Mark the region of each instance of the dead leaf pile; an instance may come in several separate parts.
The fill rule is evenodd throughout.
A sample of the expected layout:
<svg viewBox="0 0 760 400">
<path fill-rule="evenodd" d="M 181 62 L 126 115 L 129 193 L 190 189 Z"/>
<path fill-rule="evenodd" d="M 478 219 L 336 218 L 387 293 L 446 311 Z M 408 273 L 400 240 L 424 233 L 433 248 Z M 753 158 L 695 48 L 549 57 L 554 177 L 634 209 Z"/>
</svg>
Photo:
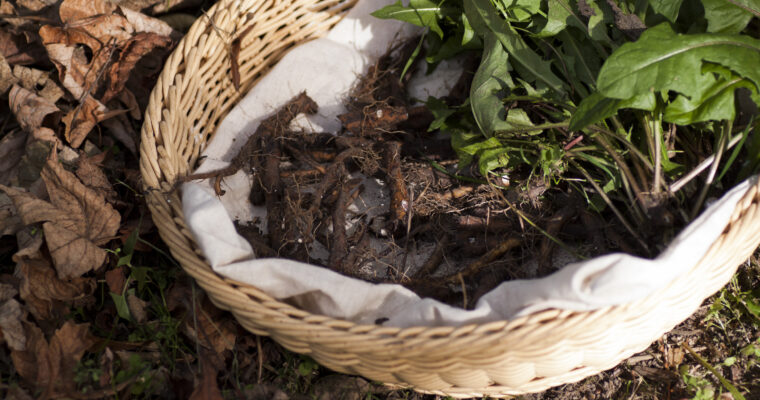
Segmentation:
<svg viewBox="0 0 760 400">
<path fill-rule="evenodd" d="M 218 309 L 181 275 L 163 250 L 144 203 L 136 154 L 141 116 L 166 57 L 180 36 L 170 26 L 188 27 L 209 3 L 196 0 L 0 0 L 0 261 L 0 300 L 0 364 L 10 370 L 12 386 L 0 385 L 0 398 L 167 398 L 222 399 L 221 382 L 231 382 L 231 365 L 245 370 L 248 381 L 261 374 L 264 357 L 275 360 L 281 357 L 271 342 L 262 347 L 259 341 L 244 335 L 231 316 Z M 178 7 L 184 12 L 151 17 Z"/>
<path fill-rule="evenodd" d="M 4 1 L 0 2 L 0 14 L 20 16 L 3 18 L 9 24 L 0 28 L 0 95 L 10 90 L 11 110 L 27 133 L 43 128 L 51 129 L 34 137 L 50 139 L 60 135 L 71 147 L 78 148 L 98 123 L 129 113 L 134 120 L 139 120 L 147 102 L 153 75 L 157 74 L 179 35 L 165 22 L 104 0 L 66 0 L 56 5 L 57 1 Z M 136 132 L 129 120 L 117 118 L 107 123 L 110 132 L 132 152 L 136 152 Z M 51 63 L 56 67 L 58 81 L 71 96 L 60 104 L 56 104 L 63 94 L 57 83 L 51 81 L 45 72 L 22 65 Z M 44 22 L 42 26 L 30 23 L 30 19 Z M 29 15 L 30 10 L 38 13 L 33 16 Z M 63 126 L 59 128 L 58 121 L 63 121 Z M 38 27 L 33 32 L 30 26 Z"/>
</svg>

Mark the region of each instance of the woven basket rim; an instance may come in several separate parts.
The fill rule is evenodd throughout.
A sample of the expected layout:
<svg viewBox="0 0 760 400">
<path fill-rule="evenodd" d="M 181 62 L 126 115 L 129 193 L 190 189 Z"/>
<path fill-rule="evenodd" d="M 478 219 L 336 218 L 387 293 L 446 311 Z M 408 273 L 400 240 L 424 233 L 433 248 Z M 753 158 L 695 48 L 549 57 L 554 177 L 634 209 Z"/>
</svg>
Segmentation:
<svg viewBox="0 0 760 400">
<path fill-rule="evenodd" d="M 689 294 L 680 282 L 675 282 L 641 301 L 589 311 L 571 311 L 551 309 L 512 319 L 460 326 L 422 326 L 403 328 L 366 325 L 308 312 L 273 298 L 252 286 L 225 278 L 215 273 L 204 259 L 184 222 L 180 199 L 175 190 L 175 180 L 188 172 L 198 159 L 201 147 L 213 134 L 202 130 L 203 126 L 215 126 L 250 87 L 291 44 L 323 33 L 353 3 L 336 0 L 295 0 L 283 7 L 282 2 L 273 0 L 221 0 L 194 24 L 167 61 L 151 96 L 141 133 L 140 162 L 147 202 L 162 239 L 167 243 L 172 254 L 218 306 L 231 311 L 244 327 L 255 334 L 270 335 L 290 350 L 310 354 L 319 362 L 337 371 L 358 374 L 394 385 L 409 386 L 425 392 L 465 397 L 487 394 L 498 397 L 540 390 L 561 383 L 568 383 L 616 365 L 620 358 L 647 347 L 639 342 L 617 346 L 610 355 L 598 356 L 587 352 L 569 369 L 550 376 L 553 367 L 550 362 L 520 355 L 535 350 L 537 354 L 562 358 L 567 348 L 588 346 L 609 340 L 598 326 L 608 322 L 613 328 L 635 330 L 644 311 L 669 306 L 688 316 L 707 297 L 722 286 L 733 274 L 743 255 L 757 247 L 760 225 L 758 211 L 758 182 L 754 183 L 737 206 L 726 230 L 692 271 L 707 281 L 698 295 L 691 294 L 689 303 L 659 296 L 675 288 Z M 261 35 L 269 43 L 285 43 L 283 48 L 241 51 L 241 92 L 234 91 L 227 73 L 229 60 L 225 47 L 234 36 L 224 30 L 240 31 L 253 24 L 280 29 Z M 504 356 L 512 363 L 536 370 L 535 376 L 525 382 L 497 369 L 506 363 Z M 312 14 L 320 16 L 289 30 L 277 18 L 311 18 Z M 674 321 L 668 320 L 663 327 L 653 328 L 646 335 L 662 335 Z M 382 357 L 381 353 L 405 358 L 400 365 Z M 423 371 L 442 364 L 444 369 L 427 376 Z M 473 371 L 483 365 L 488 379 Z M 551 336 L 573 330 L 574 336 Z M 486 354 L 491 347 L 500 350 L 499 354 Z M 249 13 L 261 16 L 259 20 L 249 17 Z M 465 366 L 459 373 L 454 364 Z M 188 117 L 190 108 L 198 113 Z M 212 81 L 203 74 L 214 74 Z M 263 17 L 273 15 L 271 23 Z"/>
</svg>

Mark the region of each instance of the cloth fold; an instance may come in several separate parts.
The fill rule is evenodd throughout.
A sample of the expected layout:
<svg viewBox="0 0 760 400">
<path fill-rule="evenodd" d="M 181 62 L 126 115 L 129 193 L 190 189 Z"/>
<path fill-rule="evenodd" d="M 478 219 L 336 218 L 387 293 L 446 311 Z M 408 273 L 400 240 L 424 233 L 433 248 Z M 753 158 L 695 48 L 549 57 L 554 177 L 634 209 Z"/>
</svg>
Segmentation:
<svg viewBox="0 0 760 400">
<path fill-rule="evenodd" d="M 743 182 L 710 206 L 698 219 L 693 221 L 654 261 L 618 253 L 570 264 L 545 278 L 504 282 L 481 298 L 472 311 L 456 308 L 431 299 L 423 299 L 400 285 L 374 284 L 343 276 L 327 269 L 290 260 L 271 258 L 256 259 L 251 247 L 236 231 L 232 221 L 265 220 L 265 210 L 251 205 L 248 200 L 251 188 L 251 178 L 241 171 L 223 180 L 224 195 L 217 198 L 210 183 L 185 183 L 182 189 L 183 209 L 188 225 L 201 249 L 216 273 L 257 287 L 274 297 L 310 312 L 367 324 L 379 323 L 395 327 L 458 325 L 508 319 L 550 308 L 583 311 L 630 302 L 644 297 L 682 275 L 698 262 L 723 231 L 737 203 L 749 187 L 750 181 Z M 213 140 L 204 151 L 206 158 L 197 172 L 213 171 L 227 165 L 261 121 L 303 90 L 321 106 L 318 115 L 300 117 L 297 122 L 302 129 L 313 132 L 338 130 L 340 126 L 337 116 L 345 111 L 342 101 L 354 83 L 374 60 L 385 52 L 394 41 L 410 38 L 420 33 L 418 28 L 398 21 L 374 19 L 369 13 L 391 3 L 387 0 L 361 0 L 326 37 L 298 46 L 286 55 L 225 118 Z M 461 70 L 461 65 L 453 61 L 442 64 L 433 75 L 418 74 L 415 78 L 420 83 L 412 92 L 421 95 L 441 96 L 449 92 Z"/>
</svg>

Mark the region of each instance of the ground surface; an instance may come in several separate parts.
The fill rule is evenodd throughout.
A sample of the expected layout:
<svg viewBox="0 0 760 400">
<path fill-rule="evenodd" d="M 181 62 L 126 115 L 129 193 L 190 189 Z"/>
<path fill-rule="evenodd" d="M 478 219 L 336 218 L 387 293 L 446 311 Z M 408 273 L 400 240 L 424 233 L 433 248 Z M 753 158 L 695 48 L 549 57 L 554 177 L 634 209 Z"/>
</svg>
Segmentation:
<svg viewBox="0 0 760 400">
<path fill-rule="evenodd" d="M 124 1 L 122 5 L 170 23 L 174 32 L 152 19 L 137 19 L 128 12 L 100 2 L 21 0 L 0 3 L 0 185 L 22 187 L 29 192 L 4 190 L 0 200 L 0 397 L 9 398 L 339 399 L 434 399 L 411 391 L 395 391 L 357 377 L 339 375 L 317 365 L 308 357 L 290 353 L 271 340 L 246 333 L 230 315 L 216 308 L 169 255 L 145 206 L 138 169 L 139 128 L 147 97 L 168 52 L 193 20 L 211 5 L 207 2 Z M 760 265 L 756 253 L 725 288 L 707 300 L 697 313 L 642 352 L 609 371 L 573 384 L 521 397 L 527 399 L 730 399 L 727 381 L 747 398 L 760 398 Z"/>
</svg>

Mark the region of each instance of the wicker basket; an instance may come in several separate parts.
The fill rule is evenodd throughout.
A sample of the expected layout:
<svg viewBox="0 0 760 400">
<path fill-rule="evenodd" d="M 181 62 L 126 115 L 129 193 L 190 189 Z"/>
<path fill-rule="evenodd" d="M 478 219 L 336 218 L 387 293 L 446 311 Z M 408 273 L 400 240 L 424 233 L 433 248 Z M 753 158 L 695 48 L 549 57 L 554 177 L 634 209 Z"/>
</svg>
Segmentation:
<svg viewBox="0 0 760 400">
<path fill-rule="evenodd" d="M 725 284 L 742 261 L 746 260 L 760 243 L 759 184 L 753 184 L 734 212 L 729 226 L 701 260 L 686 275 L 639 302 L 587 312 L 550 310 L 512 320 L 456 327 L 428 327 L 398 328 L 356 324 L 306 312 L 279 301 L 253 287 L 226 279 L 213 272 L 196 245 L 184 221 L 180 199 L 174 188 L 176 179 L 189 173 L 194 166 L 205 143 L 212 137 L 218 124 L 240 98 L 293 44 L 320 36 L 330 29 L 353 3 L 339 0 L 221 0 L 196 22 L 168 60 L 152 93 L 143 126 L 140 164 L 150 210 L 161 235 L 173 255 L 219 307 L 230 311 L 247 330 L 259 335 L 269 335 L 287 349 L 313 357 L 318 363 L 339 372 L 364 376 L 372 380 L 432 393 L 463 397 L 489 396 L 498 397 L 540 391 L 555 385 L 577 381 L 611 367 L 647 346 L 696 310 L 703 300 Z M 239 57 L 242 89 L 236 92 L 231 81 L 229 51 L 232 40 L 251 25 Z"/>
</svg>

